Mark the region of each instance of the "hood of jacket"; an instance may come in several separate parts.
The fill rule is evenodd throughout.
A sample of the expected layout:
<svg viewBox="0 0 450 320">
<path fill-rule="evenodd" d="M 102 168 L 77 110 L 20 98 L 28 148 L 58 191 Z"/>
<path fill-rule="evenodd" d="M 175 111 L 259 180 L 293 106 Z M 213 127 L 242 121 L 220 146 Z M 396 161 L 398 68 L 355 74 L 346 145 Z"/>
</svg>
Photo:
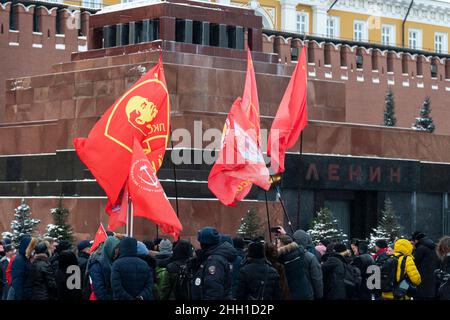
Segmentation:
<svg viewBox="0 0 450 320">
<path fill-rule="evenodd" d="M 358 244 L 358 249 L 359 255 L 368 254 L 369 252 L 368 248 L 368 244 L 364 241 L 360 241 Z"/>
<path fill-rule="evenodd" d="M 424 246 L 432 250 L 435 250 L 436 246 L 436 244 L 429 238 L 427 237 L 423 237 L 425 238 L 420 239 L 418 243 L 417 247 L 420 246 Z"/>
<path fill-rule="evenodd" d="M 310 235 L 303 230 L 302 231 L 301 229 L 294 232 L 293 237 L 295 241 L 297 244 L 302 246 L 305 248 L 309 247 L 307 246 L 312 246 L 312 239 Z"/>
<path fill-rule="evenodd" d="M 119 248 L 119 257 L 130 257 L 137 256 L 137 240 L 128 236 L 120 241 Z"/>
<path fill-rule="evenodd" d="M 231 263 L 235 260 L 237 254 L 236 250 L 230 243 L 226 242 L 220 244 L 210 248 L 206 249 L 205 253 L 206 257 L 212 255 L 220 255 L 224 257 Z"/>
<path fill-rule="evenodd" d="M 394 253 L 396 253 L 404 255 L 411 255 L 413 251 L 413 247 L 409 240 L 405 239 L 400 239 L 396 241 L 394 245 Z"/>
<path fill-rule="evenodd" d="M 31 241 L 32 238 L 29 236 L 24 236 L 20 241 L 18 249 L 19 254 L 25 256 L 26 252 L 26 250 Z"/>
<path fill-rule="evenodd" d="M 120 241 L 119 239 L 113 236 L 108 236 L 103 245 L 102 257 L 103 256 L 110 263 L 111 263 L 114 255 L 114 251 L 118 245 L 119 245 Z"/>
</svg>

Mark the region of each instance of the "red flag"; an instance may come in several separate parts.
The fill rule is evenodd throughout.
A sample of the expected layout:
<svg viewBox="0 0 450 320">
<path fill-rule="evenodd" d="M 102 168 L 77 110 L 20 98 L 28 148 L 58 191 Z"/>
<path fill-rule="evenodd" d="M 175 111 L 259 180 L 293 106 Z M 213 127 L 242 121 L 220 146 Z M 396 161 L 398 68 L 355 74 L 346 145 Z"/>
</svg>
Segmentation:
<svg viewBox="0 0 450 320">
<path fill-rule="evenodd" d="M 133 151 L 133 139 L 136 137 L 147 155 L 155 171 L 161 166 L 167 143 L 170 124 L 170 111 L 169 98 L 162 63 L 161 56 L 158 63 L 138 81 L 112 105 L 95 125 L 89 134 L 88 138 L 79 138 L 74 140 L 74 146 L 79 157 L 90 170 L 107 195 L 109 200 L 108 209 L 119 203 L 118 198 L 128 176 L 130 163 Z"/>
<path fill-rule="evenodd" d="M 90 250 L 90 253 L 94 252 L 100 244 L 104 242 L 106 240 L 107 236 L 106 232 L 102 224 L 101 223 L 96 233 L 93 244 Z"/>
<path fill-rule="evenodd" d="M 269 176 L 260 147 L 259 105 L 255 78 L 250 51 L 248 49 L 248 57 L 247 72 L 244 91 L 243 98 L 237 98 L 232 107 L 225 123 L 223 136 L 220 153 L 208 177 L 208 187 L 224 205 L 235 205 L 236 202 L 242 200 L 250 191 L 253 183 L 266 190 L 270 189 Z"/>
<path fill-rule="evenodd" d="M 276 174 L 285 171 L 284 163 L 286 150 L 292 147 L 298 139 L 301 132 L 307 125 L 307 77 L 306 52 L 305 47 L 303 47 L 300 58 L 283 97 L 272 125 L 268 142 L 268 155 L 271 156 L 271 166 L 274 170 Z"/>
<path fill-rule="evenodd" d="M 113 231 L 115 230 L 119 227 L 126 225 L 127 221 L 128 201 L 129 197 L 128 188 L 128 184 L 127 182 L 124 188 L 120 205 L 115 206 L 109 210 L 106 211 L 110 211 L 110 215 L 109 222 L 106 230 Z"/>
<path fill-rule="evenodd" d="M 164 233 L 172 235 L 177 240 L 182 230 L 182 226 L 171 205 L 157 177 L 154 169 L 150 162 L 145 155 L 140 143 L 135 138 L 133 152 L 129 176 L 129 192 L 132 200 L 134 216 L 143 217 L 152 221 L 159 226 Z"/>
</svg>

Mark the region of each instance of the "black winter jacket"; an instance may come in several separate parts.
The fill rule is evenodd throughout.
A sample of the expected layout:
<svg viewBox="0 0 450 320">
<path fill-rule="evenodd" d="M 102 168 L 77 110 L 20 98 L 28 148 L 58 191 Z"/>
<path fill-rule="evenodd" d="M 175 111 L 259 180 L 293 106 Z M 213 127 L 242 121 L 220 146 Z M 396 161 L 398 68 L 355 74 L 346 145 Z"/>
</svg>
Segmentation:
<svg viewBox="0 0 450 320">
<path fill-rule="evenodd" d="M 134 300 L 138 297 L 141 297 L 145 300 L 153 300 L 153 289 L 154 285 L 153 278 L 153 273 L 151 269 L 145 261 L 137 257 L 137 241 L 133 238 L 124 238 L 119 245 L 119 258 L 112 264 L 111 273 L 111 283 L 113 294 L 113 298 L 116 300 Z"/>
<path fill-rule="evenodd" d="M 436 279 L 434 275 L 434 271 L 440 267 L 440 262 L 435 250 L 436 244 L 430 239 L 426 237 L 419 240 L 419 241 L 415 246 L 414 257 L 414 261 L 421 276 L 422 282 L 417 288 L 417 291 L 413 298 L 420 299 L 432 299 L 436 297 Z"/>
<path fill-rule="evenodd" d="M 359 300 L 371 300 L 372 294 L 367 285 L 367 280 L 368 276 L 367 271 L 368 267 L 375 264 L 375 263 L 371 255 L 367 253 L 365 253 L 358 256 L 354 257 L 352 264 L 360 270 L 361 276 L 361 284 L 356 297 Z"/>
<path fill-rule="evenodd" d="M 284 267 L 287 281 L 289 288 L 291 300 L 312 300 L 314 296 L 311 285 L 308 281 L 305 270 L 305 252 L 300 248 L 296 242 L 293 242 L 278 249 L 279 255 L 278 260 Z"/>
<path fill-rule="evenodd" d="M 76 255 L 72 252 L 68 250 L 61 252 L 58 259 L 58 269 L 56 273 L 57 297 L 58 300 L 82 300 L 82 289 L 70 288 L 68 287 L 68 283 L 75 284 L 75 281 L 69 280 L 69 276 L 70 277 L 74 275 L 73 271 L 67 269 L 72 266 L 78 266 L 78 261 Z"/>
<path fill-rule="evenodd" d="M 333 253 L 328 256 L 327 260 L 323 263 L 322 267 L 324 282 L 324 299 L 329 300 L 342 300 L 347 298 L 345 285 L 344 281 L 345 271 L 345 264 L 349 262 L 341 255 L 336 253 Z"/>
<path fill-rule="evenodd" d="M 196 271 L 194 277 L 194 283 L 191 289 L 192 299 L 196 300 L 200 299 L 205 300 L 232 300 L 232 268 L 231 266 L 236 257 L 236 250 L 229 242 L 225 242 L 208 248 L 197 250 L 197 256 Z"/>
<path fill-rule="evenodd" d="M 56 285 L 55 276 L 51 265 L 49 261 L 49 257 L 45 254 L 38 254 L 34 256 L 33 267 L 33 291 L 32 300 L 51 300 L 56 298 Z"/>
<path fill-rule="evenodd" d="M 280 300 L 281 295 L 280 280 L 278 273 L 266 259 L 255 259 L 249 258 L 244 260 L 240 270 L 237 282 L 236 295 L 236 300 Z"/>
<path fill-rule="evenodd" d="M 448 256 L 445 256 L 442 262 L 440 270 L 440 271 L 444 272 L 442 273 L 437 274 L 437 296 L 439 300 L 450 300 L 450 254 L 446 255 Z"/>
</svg>

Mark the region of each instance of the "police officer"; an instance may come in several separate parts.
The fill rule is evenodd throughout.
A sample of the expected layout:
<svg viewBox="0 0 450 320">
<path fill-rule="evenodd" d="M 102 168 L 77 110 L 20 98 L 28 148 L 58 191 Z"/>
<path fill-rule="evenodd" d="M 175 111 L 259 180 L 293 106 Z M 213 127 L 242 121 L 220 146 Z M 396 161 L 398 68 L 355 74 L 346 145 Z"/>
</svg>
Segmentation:
<svg viewBox="0 0 450 320">
<path fill-rule="evenodd" d="M 215 228 L 209 227 L 205 227 L 198 232 L 197 238 L 202 248 L 197 251 L 197 266 L 192 281 L 191 292 L 193 300 L 232 300 L 232 264 L 236 257 L 237 251 L 229 242 L 221 242 L 221 236 Z"/>
</svg>

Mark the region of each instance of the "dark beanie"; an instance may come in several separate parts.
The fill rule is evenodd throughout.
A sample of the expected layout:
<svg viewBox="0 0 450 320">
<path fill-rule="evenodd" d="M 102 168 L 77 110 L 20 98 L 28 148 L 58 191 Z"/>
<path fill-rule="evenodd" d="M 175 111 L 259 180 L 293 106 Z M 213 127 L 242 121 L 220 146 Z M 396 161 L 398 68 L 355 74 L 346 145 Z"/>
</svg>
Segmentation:
<svg viewBox="0 0 450 320">
<path fill-rule="evenodd" d="M 346 245 L 341 243 L 339 243 L 334 246 L 334 250 L 336 253 L 340 253 L 344 252 L 348 250 Z"/>
<path fill-rule="evenodd" d="M 207 245 L 214 245 L 219 244 L 221 239 L 221 235 L 219 233 L 215 228 L 211 227 L 204 227 L 203 229 L 199 230 L 198 234 L 197 239 L 200 244 Z"/>
<path fill-rule="evenodd" d="M 92 244 L 90 240 L 83 240 L 79 242 L 77 246 L 78 251 L 82 251 L 87 248 L 92 246 Z"/>
<path fill-rule="evenodd" d="M 388 247 L 388 245 L 387 241 L 383 239 L 380 239 L 376 241 L 375 244 L 378 247 L 382 249 L 384 249 Z"/>
<path fill-rule="evenodd" d="M 260 241 L 256 241 L 258 242 L 253 242 L 249 244 L 248 248 L 248 252 L 247 255 L 249 258 L 260 259 L 265 257 L 265 250 L 264 243 Z"/>
<path fill-rule="evenodd" d="M 36 245 L 35 250 L 34 248 L 36 254 L 39 254 L 48 253 L 48 251 L 47 244 L 44 242 L 42 241 L 40 242 Z"/>
<path fill-rule="evenodd" d="M 417 231 L 413 233 L 411 237 L 412 240 L 418 240 L 416 241 L 423 239 L 426 235 L 423 233 L 419 231 Z"/>
</svg>

